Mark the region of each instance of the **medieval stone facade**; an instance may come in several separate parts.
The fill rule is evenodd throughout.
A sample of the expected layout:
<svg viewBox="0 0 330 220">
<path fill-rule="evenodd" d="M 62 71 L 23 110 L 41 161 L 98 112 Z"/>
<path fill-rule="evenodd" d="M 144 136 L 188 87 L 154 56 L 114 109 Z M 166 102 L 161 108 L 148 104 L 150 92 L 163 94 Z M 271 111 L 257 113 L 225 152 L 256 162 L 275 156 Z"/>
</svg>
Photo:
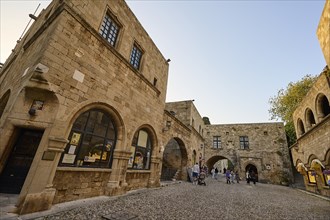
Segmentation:
<svg viewBox="0 0 330 220">
<path fill-rule="evenodd" d="M 1 191 L 19 194 L 16 212 L 20 214 L 49 209 L 53 204 L 96 196 L 122 194 L 133 189 L 145 187 L 159 187 L 161 178 L 171 178 L 187 180 L 187 169 L 197 162 L 206 164 L 211 168 L 218 159 L 226 158 L 242 175 L 248 168 L 255 169 L 258 173 L 260 182 L 279 183 L 290 179 L 285 137 L 282 123 L 241 124 L 233 125 L 205 125 L 203 120 L 192 100 L 165 103 L 169 64 L 123 0 L 114 1 L 110 0 L 97 1 L 83 0 L 54 0 L 36 19 L 31 27 L 14 49 L 1 70 L 0 75 L 0 187 Z M 221 137 L 221 147 L 213 148 L 220 141 L 215 136 Z"/>
<path fill-rule="evenodd" d="M 190 142 L 193 148 L 191 164 L 199 161 L 201 165 L 206 164 L 209 172 L 217 162 L 224 159 L 229 160 L 232 167 L 225 167 L 239 172 L 240 176 L 244 178 L 247 171 L 254 170 L 258 175 L 258 181 L 267 183 L 282 184 L 288 184 L 292 182 L 292 176 L 291 163 L 283 123 L 265 123 L 239 124 L 205 125 L 192 100 L 188 101 L 183 101 L 166 103 L 166 110 L 171 113 L 178 119 L 190 127 L 196 132 L 201 135 L 203 139 L 198 139 L 190 138 Z M 173 161 L 171 168 L 179 167 L 174 163 L 180 155 L 179 148 L 172 143 L 169 147 L 172 149 L 176 149 L 175 154 L 166 155 L 167 161 Z M 194 151 L 199 153 L 197 156 Z"/>
<path fill-rule="evenodd" d="M 148 35 L 124 1 L 54 0 L 36 19 L 32 26 L 15 48 L 1 70 L 0 76 L 1 118 L 0 124 L 1 134 L 0 152 L 1 188 L 7 192 L 20 193 L 17 212 L 21 214 L 48 209 L 55 203 L 102 195 L 111 195 L 120 194 L 134 188 L 159 186 L 159 175 L 161 167 L 161 150 L 163 122 L 168 73 L 168 63 Z"/>
<path fill-rule="evenodd" d="M 207 125 L 205 128 L 205 155 L 206 163 L 210 169 L 218 160 L 227 159 L 231 162 L 231 166 L 225 168 L 240 172 L 239 173 L 240 177 L 244 178 L 247 171 L 253 170 L 258 176 L 258 181 L 260 182 L 278 184 L 289 184 L 292 180 L 292 176 L 291 163 L 283 123 L 255 123 L 251 124 L 233 124 Z"/>
<path fill-rule="evenodd" d="M 293 114 L 293 119 L 297 136 L 297 141 L 291 148 L 293 163 L 297 170 L 303 177 L 306 190 L 327 196 L 330 196 L 330 107 L 329 103 L 330 97 L 330 72 L 329 68 L 330 64 L 330 1 L 327 0 L 321 17 L 317 32 L 318 37 L 327 65 L 319 76 L 314 84 Z"/>
</svg>

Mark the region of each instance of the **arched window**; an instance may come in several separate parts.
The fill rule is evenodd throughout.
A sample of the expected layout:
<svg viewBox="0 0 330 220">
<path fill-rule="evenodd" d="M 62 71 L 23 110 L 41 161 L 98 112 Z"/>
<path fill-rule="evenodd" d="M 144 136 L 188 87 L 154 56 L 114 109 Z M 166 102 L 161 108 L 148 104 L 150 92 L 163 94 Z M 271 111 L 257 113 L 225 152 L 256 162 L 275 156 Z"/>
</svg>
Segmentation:
<svg viewBox="0 0 330 220">
<path fill-rule="evenodd" d="M 316 124 L 315 120 L 314 115 L 311 109 L 307 108 L 306 111 L 306 126 L 309 128 Z"/>
<path fill-rule="evenodd" d="M 305 131 L 303 123 L 301 119 L 298 119 L 297 126 L 298 130 L 298 134 L 301 135 L 305 133 Z"/>
<path fill-rule="evenodd" d="M 324 94 L 319 94 L 317 98 L 317 103 L 316 101 L 317 108 L 317 112 L 319 117 L 322 118 L 323 118 L 329 114 L 330 114 L 330 107 L 329 102 L 327 98 Z"/>
<path fill-rule="evenodd" d="M 133 138 L 132 144 L 131 147 L 131 156 L 128 163 L 128 168 L 135 169 L 150 169 L 151 155 L 152 145 L 150 136 L 148 132 L 144 129 L 140 129 L 140 130 L 136 132 Z"/>
<path fill-rule="evenodd" d="M 10 95 L 10 90 L 9 90 L 1 97 L 0 102 L 0 119 L 2 115 L 9 99 Z"/>
<path fill-rule="evenodd" d="M 111 119 L 110 115 L 98 109 L 92 109 L 81 114 L 74 123 L 69 136 L 69 142 L 64 152 L 60 161 L 60 165 L 65 166 L 70 166 L 106 168 L 110 168 L 111 166 L 113 151 L 115 147 L 117 134 L 114 123 Z"/>
</svg>

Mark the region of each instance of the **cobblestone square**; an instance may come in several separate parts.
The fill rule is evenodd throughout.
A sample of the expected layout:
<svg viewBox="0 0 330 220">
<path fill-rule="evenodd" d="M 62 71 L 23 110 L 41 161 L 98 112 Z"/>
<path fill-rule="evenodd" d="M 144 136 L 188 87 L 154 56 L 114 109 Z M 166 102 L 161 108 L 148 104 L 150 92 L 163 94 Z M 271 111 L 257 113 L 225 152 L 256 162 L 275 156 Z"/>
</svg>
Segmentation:
<svg viewBox="0 0 330 220">
<path fill-rule="evenodd" d="M 87 200 L 79 206 L 79 201 L 75 201 L 75 207 L 68 206 L 64 209 L 51 214 L 45 215 L 42 212 L 19 217 L 22 219 L 54 220 L 65 219 L 87 220 L 94 219 L 106 219 L 101 216 L 112 216 L 116 212 L 123 216 L 128 216 L 129 218 L 145 220 L 150 219 L 249 219 L 313 219 L 326 220 L 330 219 L 330 199 L 318 197 L 299 190 L 288 187 L 268 184 L 263 184 L 249 185 L 243 181 L 238 184 L 226 184 L 223 176 L 217 180 L 206 178 L 206 186 L 194 185 L 188 182 L 169 183 L 163 187 L 150 189 L 142 189 L 130 192 L 122 196 L 114 197 L 102 197 L 103 199 L 97 202 Z"/>
</svg>

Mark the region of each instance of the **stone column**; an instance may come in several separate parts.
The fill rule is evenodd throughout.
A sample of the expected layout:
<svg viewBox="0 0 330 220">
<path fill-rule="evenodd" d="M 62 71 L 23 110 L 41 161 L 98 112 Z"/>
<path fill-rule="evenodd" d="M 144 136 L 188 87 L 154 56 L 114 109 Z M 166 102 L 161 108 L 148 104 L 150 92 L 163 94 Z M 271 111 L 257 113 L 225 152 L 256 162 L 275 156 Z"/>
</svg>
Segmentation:
<svg viewBox="0 0 330 220">
<path fill-rule="evenodd" d="M 318 122 L 322 121 L 324 117 L 324 113 L 319 113 L 317 114 Z"/>
<path fill-rule="evenodd" d="M 160 175 L 161 169 L 160 171 L 161 165 L 161 157 L 157 156 L 152 156 L 151 159 L 150 172 L 151 170 L 150 176 L 148 182 L 148 187 L 156 187 L 160 186 Z"/>
<path fill-rule="evenodd" d="M 21 191 L 24 191 L 19 198 L 18 205 L 18 213 L 23 214 L 45 210 L 50 209 L 52 205 L 54 198 L 56 190 L 52 184 L 61 154 L 64 150 L 68 140 L 63 138 L 49 137 L 47 150 L 36 156 L 37 164 L 33 169 L 34 175 L 28 188 L 26 187 Z"/>
<path fill-rule="evenodd" d="M 107 186 L 105 190 L 105 194 L 108 195 L 118 195 L 123 194 L 127 191 L 125 189 L 127 185 L 126 180 L 126 173 L 128 165 L 128 161 L 131 154 L 131 153 L 132 152 L 118 149 L 114 150 L 113 157 L 112 166 L 112 170 L 109 181 L 108 180 Z"/>
</svg>

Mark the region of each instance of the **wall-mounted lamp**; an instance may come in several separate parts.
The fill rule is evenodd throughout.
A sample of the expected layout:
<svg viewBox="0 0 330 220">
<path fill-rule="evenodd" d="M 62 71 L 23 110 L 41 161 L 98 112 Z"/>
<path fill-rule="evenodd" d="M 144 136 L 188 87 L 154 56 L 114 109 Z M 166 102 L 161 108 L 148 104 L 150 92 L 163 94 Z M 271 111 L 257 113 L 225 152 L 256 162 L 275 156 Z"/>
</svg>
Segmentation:
<svg viewBox="0 0 330 220">
<path fill-rule="evenodd" d="M 35 100 L 34 100 L 28 112 L 30 114 L 28 115 L 34 116 L 36 115 L 36 111 L 38 110 L 42 110 L 44 102 L 45 101 Z"/>
<path fill-rule="evenodd" d="M 30 114 L 28 115 L 35 116 L 36 114 L 36 110 L 32 105 L 28 112 Z"/>
<path fill-rule="evenodd" d="M 168 64 L 171 60 L 172 59 L 167 59 L 166 61 Z"/>
</svg>

